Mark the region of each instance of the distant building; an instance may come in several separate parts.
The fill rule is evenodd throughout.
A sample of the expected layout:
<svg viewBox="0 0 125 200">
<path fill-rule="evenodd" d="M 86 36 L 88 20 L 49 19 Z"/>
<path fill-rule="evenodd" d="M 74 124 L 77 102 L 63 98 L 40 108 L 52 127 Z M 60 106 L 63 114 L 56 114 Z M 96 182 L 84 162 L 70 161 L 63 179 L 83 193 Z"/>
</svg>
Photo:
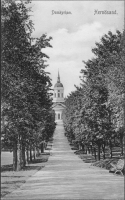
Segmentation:
<svg viewBox="0 0 125 200">
<path fill-rule="evenodd" d="M 60 81 L 60 76 L 58 71 L 58 73 L 57 82 L 54 87 L 53 102 L 53 109 L 55 112 L 55 121 L 57 122 L 62 121 L 62 114 L 65 108 L 64 101 L 64 89 L 63 85 Z"/>
</svg>

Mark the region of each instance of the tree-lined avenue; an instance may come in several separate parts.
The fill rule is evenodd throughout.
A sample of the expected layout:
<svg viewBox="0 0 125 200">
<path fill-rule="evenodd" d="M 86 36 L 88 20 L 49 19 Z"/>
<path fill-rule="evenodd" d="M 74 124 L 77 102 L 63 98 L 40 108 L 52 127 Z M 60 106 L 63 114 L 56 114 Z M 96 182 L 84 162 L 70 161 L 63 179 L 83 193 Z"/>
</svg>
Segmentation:
<svg viewBox="0 0 125 200">
<path fill-rule="evenodd" d="M 51 155 L 49 159 L 44 168 L 40 170 L 27 180 L 28 181 L 18 189 L 14 191 L 9 195 L 6 195 L 4 199 L 14 200 L 17 199 L 19 200 L 24 199 L 114 199 L 124 199 L 124 177 L 120 176 L 109 174 L 108 170 L 98 168 L 90 166 L 90 163 L 85 163 L 76 155 L 75 155 L 68 142 L 64 134 L 64 129 L 62 124 L 58 124 L 55 131 L 53 143 L 52 151 L 50 151 Z"/>
</svg>

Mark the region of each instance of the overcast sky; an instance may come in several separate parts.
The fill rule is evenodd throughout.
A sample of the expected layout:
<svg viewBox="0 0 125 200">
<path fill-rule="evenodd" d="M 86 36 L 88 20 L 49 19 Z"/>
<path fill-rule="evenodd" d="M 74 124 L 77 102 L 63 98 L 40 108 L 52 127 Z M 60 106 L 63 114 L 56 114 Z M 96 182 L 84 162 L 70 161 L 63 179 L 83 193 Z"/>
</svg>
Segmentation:
<svg viewBox="0 0 125 200">
<path fill-rule="evenodd" d="M 54 48 L 47 48 L 43 51 L 51 58 L 48 61 L 49 66 L 46 69 L 46 71 L 50 72 L 50 78 L 51 76 L 53 87 L 57 80 L 58 68 L 60 73 L 61 81 L 64 86 L 64 91 L 66 97 L 70 92 L 75 90 L 74 84 L 79 86 L 80 82 L 80 77 L 79 79 L 81 69 L 84 68 L 83 60 L 86 61 L 92 58 L 93 54 L 91 53 L 91 49 L 95 46 L 95 42 L 98 42 L 103 35 L 108 33 L 108 31 L 112 31 L 114 33 L 117 29 L 121 31 L 123 30 L 124 8 L 124 1 L 34 1 L 32 3 L 32 18 L 34 25 L 35 30 L 33 33 L 33 37 L 39 37 L 46 32 L 48 36 L 52 36 L 51 44 Z M 94 14 L 95 10 L 102 11 L 106 10 L 109 11 L 115 11 L 116 9 L 117 14 Z M 67 11 L 73 13 L 68 15 L 64 14 L 62 15 L 56 14 L 52 14 L 52 10 L 57 11 Z"/>
</svg>

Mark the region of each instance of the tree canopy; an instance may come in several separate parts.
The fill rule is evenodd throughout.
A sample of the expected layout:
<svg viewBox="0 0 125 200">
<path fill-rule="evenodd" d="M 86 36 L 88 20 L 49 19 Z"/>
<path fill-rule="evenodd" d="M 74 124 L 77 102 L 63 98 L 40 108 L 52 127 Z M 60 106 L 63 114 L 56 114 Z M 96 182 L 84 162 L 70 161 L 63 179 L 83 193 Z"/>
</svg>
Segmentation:
<svg viewBox="0 0 125 200">
<path fill-rule="evenodd" d="M 84 67 L 81 71 L 81 77 L 80 75 L 81 83 L 81 87 L 76 87 L 76 91 L 71 93 L 66 100 L 66 107 L 64 122 L 65 130 L 67 135 L 71 141 L 73 140 L 80 144 L 81 143 L 90 146 L 92 143 L 93 147 L 95 144 L 98 148 L 98 159 L 100 159 L 100 147 L 102 147 L 106 144 L 111 146 L 112 140 L 117 137 L 117 140 L 121 146 L 121 154 L 123 154 L 123 146 L 124 124 L 124 120 L 125 106 L 124 102 L 125 86 L 125 67 L 124 69 L 125 41 L 124 43 L 125 32 L 121 33 L 118 29 L 114 34 L 110 31 L 102 37 L 100 42 L 96 42 L 95 46 L 92 50 L 94 58 L 90 59 L 84 63 Z"/>
<path fill-rule="evenodd" d="M 3 144 L 10 145 L 11 148 L 15 148 L 16 143 L 16 149 L 18 143 L 26 148 L 30 146 L 34 147 L 38 147 L 42 141 L 47 140 L 51 137 L 55 129 L 54 114 L 52 110 L 52 99 L 50 91 L 51 91 L 51 80 L 48 73 L 44 71 L 46 67 L 45 60 L 49 58 L 46 54 L 42 52 L 42 49 L 48 47 L 52 47 L 50 43 L 52 38 L 47 36 L 47 34 L 43 34 L 40 38 L 32 38 L 33 27 L 33 23 L 30 19 L 30 10 L 29 6 L 30 1 L 27 2 L 23 1 L 18 2 L 12 1 L 8 1 L 4 0 L 2 3 L 2 71 L 1 75 L 2 79 L 2 121 L 3 119 L 2 128 L 2 138 Z M 16 169 L 16 166 L 13 167 Z"/>
</svg>

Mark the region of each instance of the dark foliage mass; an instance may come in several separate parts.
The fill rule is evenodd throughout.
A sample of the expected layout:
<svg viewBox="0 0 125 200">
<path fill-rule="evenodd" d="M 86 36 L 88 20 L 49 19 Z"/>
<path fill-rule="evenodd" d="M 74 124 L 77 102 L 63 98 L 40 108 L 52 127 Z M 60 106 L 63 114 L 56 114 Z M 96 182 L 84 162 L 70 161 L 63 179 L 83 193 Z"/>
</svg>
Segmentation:
<svg viewBox="0 0 125 200">
<path fill-rule="evenodd" d="M 64 119 L 65 133 L 71 143 L 75 142 L 74 143 L 78 145 L 80 149 L 87 150 L 92 153 L 96 157 L 96 150 L 98 153 L 98 158 L 100 161 L 100 150 L 102 153 L 105 160 L 105 148 L 108 146 L 110 150 L 110 155 L 112 158 L 112 149 L 113 145 L 121 147 L 121 155 L 123 155 L 124 137 L 125 117 L 124 119 L 125 107 L 125 47 L 125 32 L 121 33 L 122 32 L 118 31 L 114 34 L 110 31 L 102 37 L 100 42 L 95 44 L 95 48 L 91 49 L 94 54 L 94 58 L 91 59 L 84 63 L 84 67 L 81 71 L 81 87 L 76 87 L 76 91 L 71 93 L 66 100 L 66 109 L 64 115 L 65 115 Z"/>
<path fill-rule="evenodd" d="M 46 67 L 45 62 L 49 57 L 41 51 L 42 49 L 48 47 L 52 47 L 50 43 L 51 37 L 48 38 L 46 34 L 44 34 L 39 38 L 32 38 L 31 35 L 33 31 L 33 24 L 30 18 L 30 13 L 31 11 L 29 7 L 31 1 L 23 1 L 17 2 L 10 0 L 3 0 L 2 3 L 2 7 L 1 9 L 2 13 L 1 18 L 2 24 L 2 44 L 1 42 L 2 50 L 2 67 L 1 71 L 2 83 L 2 141 L 2 148 L 8 147 L 7 148 L 13 149 L 13 166 L 15 170 L 21 168 L 21 166 L 25 166 L 25 151 L 30 152 L 30 156 L 31 160 L 32 158 L 31 152 L 38 150 L 42 142 L 48 141 L 52 137 L 55 127 L 55 115 L 52 109 L 51 82 L 49 75 L 45 70 Z M 18 155 L 18 150 L 20 152 Z"/>
</svg>

